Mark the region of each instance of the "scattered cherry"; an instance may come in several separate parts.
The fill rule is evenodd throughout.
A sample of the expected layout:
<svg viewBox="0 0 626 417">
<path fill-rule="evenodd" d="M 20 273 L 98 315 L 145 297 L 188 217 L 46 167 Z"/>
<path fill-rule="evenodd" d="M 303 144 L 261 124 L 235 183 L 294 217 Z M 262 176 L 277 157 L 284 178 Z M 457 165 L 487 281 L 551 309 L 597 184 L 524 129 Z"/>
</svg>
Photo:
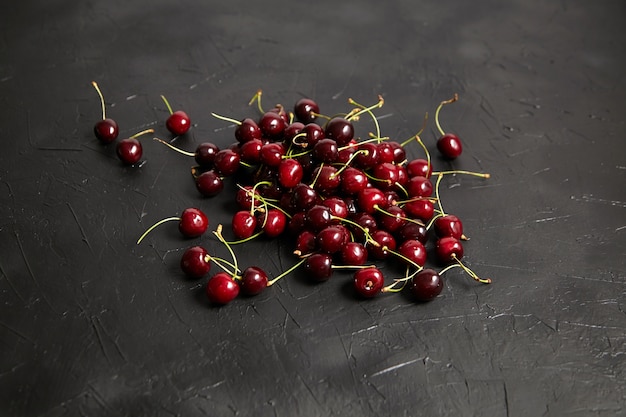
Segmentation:
<svg viewBox="0 0 626 417">
<path fill-rule="evenodd" d="M 240 290 L 239 285 L 235 281 L 231 275 L 225 272 L 219 272 L 212 276 L 207 283 L 206 288 L 206 293 L 210 302 L 220 305 L 224 305 L 229 303 L 238 296 Z"/>
<path fill-rule="evenodd" d="M 162 94 L 161 96 L 162 99 L 166 105 L 170 115 L 166 121 L 166 128 L 173 134 L 177 136 L 182 135 L 188 131 L 191 125 L 191 122 L 189 116 L 183 110 L 173 111 L 168 101 Z"/>
<path fill-rule="evenodd" d="M 427 268 L 428 269 L 423 269 L 414 276 L 411 280 L 409 287 L 410 293 L 419 301 L 424 302 L 431 301 L 441 293 L 443 288 L 443 282 L 441 277 L 435 270 Z"/>
<path fill-rule="evenodd" d="M 102 119 L 97 122 L 94 127 L 94 134 L 102 143 L 107 144 L 111 143 L 117 139 L 119 132 L 119 127 L 115 120 L 106 117 L 106 108 L 104 98 L 100 89 L 98 85 L 95 81 L 92 81 L 92 85 L 96 90 L 100 98 L 101 105 L 102 109 Z"/>
<path fill-rule="evenodd" d="M 207 274 L 211 270 L 211 265 L 208 259 L 209 257 L 207 250 L 200 246 L 194 246 L 187 249 L 182 256 L 180 263 L 181 268 L 186 275 L 192 278 L 201 278 Z"/>
</svg>

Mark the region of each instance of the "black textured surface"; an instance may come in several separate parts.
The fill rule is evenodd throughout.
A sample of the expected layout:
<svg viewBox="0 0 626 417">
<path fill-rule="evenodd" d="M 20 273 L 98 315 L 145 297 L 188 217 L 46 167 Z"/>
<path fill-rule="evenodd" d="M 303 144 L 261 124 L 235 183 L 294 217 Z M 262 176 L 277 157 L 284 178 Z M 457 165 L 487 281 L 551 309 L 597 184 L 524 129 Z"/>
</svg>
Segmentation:
<svg viewBox="0 0 626 417">
<path fill-rule="evenodd" d="M 625 136 L 626 8 L 622 1 L 473 1 L 300 2 L 34 1 L 1 4 L 0 8 L 0 416 L 219 416 L 438 415 L 461 416 L 612 416 L 625 414 L 626 317 L 624 312 L 626 275 L 626 147 Z M 91 133 L 101 109 L 91 81 L 98 80 L 123 137 L 152 126 L 163 137 L 166 111 L 159 95 L 190 114 L 195 127 L 176 143 L 188 149 L 207 139 L 226 147 L 232 140 L 233 127 L 210 116 L 211 111 L 238 118 L 257 114 L 246 103 L 258 88 L 264 90 L 263 103 L 290 105 L 303 95 L 316 99 L 327 114 L 347 110 L 347 98 L 372 104 L 380 93 L 387 101 L 380 111 L 382 132 L 405 139 L 422 127 L 422 115 L 456 92 L 461 100 L 445 109 L 445 125 L 465 140 L 464 155 L 452 165 L 436 159 L 438 166 L 491 172 L 489 181 L 460 176 L 447 179 L 441 193 L 448 209 L 463 218 L 467 235 L 466 260 L 476 271 L 495 280 L 491 286 L 476 284 L 456 268 L 447 274 L 444 292 L 432 303 L 419 305 L 398 294 L 361 302 L 346 289 L 348 274 L 339 274 L 323 285 L 310 285 L 296 272 L 256 298 L 240 298 L 224 308 L 211 308 L 204 299 L 203 282 L 184 279 L 176 265 L 184 247 L 199 242 L 226 256 L 211 236 L 184 242 L 173 227 L 162 227 L 137 247 L 134 240 L 152 223 L 196 204 L 210 213 L 211 227 L 230 221 L 232 188 L 213 200 L 199 198 L 189 174 L 190 160 L 150 140 L 145 141 L 145 164 L 140 168 L 121 167 L 111 147 L 100 146 Z M 294 263 L 288 243 L 257 241 L 239 249 L 240 263 L 263 265 L 274 276 Z M 436 135 L 432 122 L 423 137 L 431 149 Z M 411 156 L 421 156 L 419 148 L 410 147 Z"/>
</svg>

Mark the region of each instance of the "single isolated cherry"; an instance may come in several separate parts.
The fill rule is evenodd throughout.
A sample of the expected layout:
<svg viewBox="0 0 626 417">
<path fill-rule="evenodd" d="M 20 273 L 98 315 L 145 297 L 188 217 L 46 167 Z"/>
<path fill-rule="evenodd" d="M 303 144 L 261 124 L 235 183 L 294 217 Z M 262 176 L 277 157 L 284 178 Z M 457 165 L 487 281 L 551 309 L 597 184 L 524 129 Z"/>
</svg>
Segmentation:
<svg viewBox="0 0 626 417">
<path fill-rule="evenodd" d="M 182 135 L 188 131 L 191 125 L 191 122 L 189 117 L 183 110 L 173 111 L 168 101 L 163 94 L 160 96 L 166 105 L 170 115 L 166 121 L 166 128 L 173 134 L 177 136 Z"/>
<path fill-rule="evenodd" d="M 442 107 L 445 105 L 453 103 L 458 100 L 458 94 L 455 94 L 453 98 L 448 100 L 442 101 L 437 108 L 435 115 L 435 122 L 441 135 L 436 143 L 437 148 L 444 157 L 448 159 L 454 159 L 461 155 L 462 151 L 462 144 L 460 138 L 456 135 L 452 133 L 446 133 L 441 127 L 439 120 L 439 113 Z"/>
<path fill-rule="evenodd" d="M 209 223 L 207 216 L 199 209 L 191 207 L 193 208 L 185 208 L 179 217 L 171 217 L 165 218 L 157 222 L 145 231 L 138 240 L 136 244 L 140 244 L 143 239 L 154 229 L 164 223 L 172 221 L 178 221 L 179 232 L 185 237 L 189 238 L 193 238 L 201 236 L 208 229 Z"/>
<path fill-rule="evenodd" d="M 410 292 L 418 301 L 425 302 L 431 301 L 441 293 L 443 288 L 443 282 L 441 277 L 434 269 L 426 268 L 428 269 L 423 269 L 412 278 L 408 287 Z"/>
<path fill-rule="evenodd" d="M 301 98 L 295 103 L 294 108 L 294 114 L 297 120 L 305 124 L 311 123 L 316 120 L 320 110 L 318 104 L 313 100 L 309 98 Z"/>
<path fill-rule="evenodd" d="M 118 125 L 115 120 L 106 117 L 106 108 L 104 98 L 102 93 L 98 85 L 95 81 L 92 81 L 92 85 L 96 90 L 100 98 L 101 105 L 102 109 L 102 119 L 97 122 L 94 127 L 94 134 L 102 143 L 107 144 L 111 143 L 117 139 L 119 133 L 119 129 Z"/>
<path fill-rule="evenodd" d="M 224 183 L 222 177 L 218 173 L 213 170 L 210 170 L 203 172 L 195 177 L 195 183 L 196 187 L 200 194 L 206 197 L 213 197 L 221 193 L 224 188 Z"/>
<path fill-rule="evenodd" d="M 141 142 L 137 138 L 142 135 L 155 132 L 153 129 L 147 129 L 136 134 L 128 138 L 122 140 L 117 143 L 116 149 L 116 153 L 118 157 L 124 164 L 129 165 L 133 165 L 140 161 L 143 155 L 143 148 Z"/>
</svg>

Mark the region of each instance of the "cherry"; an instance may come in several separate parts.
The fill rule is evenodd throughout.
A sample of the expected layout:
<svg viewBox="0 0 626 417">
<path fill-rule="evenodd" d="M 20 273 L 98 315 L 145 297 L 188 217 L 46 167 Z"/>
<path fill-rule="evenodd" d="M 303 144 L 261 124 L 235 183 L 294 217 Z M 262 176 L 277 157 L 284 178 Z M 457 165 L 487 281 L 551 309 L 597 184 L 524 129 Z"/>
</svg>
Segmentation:
<svg viewBox="0 0 626 417">
<path fill-rule="evenodd" d="M 413 218 L 418 219 L 424 222 L 428 222 L 433 217 L 434 213 L 434 206 L 431 200 L 424 198 L 418 198 L 409 201 L 403 204 L 403 208 L 406 213 Z"/>
<path fill-rule="evenodd" d="M 325 138 L 326 136 L 323 128 L 315 123 L 309 123 L 304 126 L 301 133 L 305 135 L 304 136 L 306 144 L 310 147 L 314 146 L 317 142 Z"/>
<path fill-rule="evenodd" d="M 304 263 L 304 267 L 307 275 L 314 280 L 319 282 L 326 281 L 332 276 L 332 255 L 325 253 L 314 253 L 306 258 Z"/>
<path fill-rule="evenodd" d="M 219 272 L 212 276 L 207 283 L 206 288 L 206 293 L 210 302 L 221 305 L 227 304 L 237 297 L 240 290 L 239 286 L 235 281 L 232 276 L 225 272 Z"/>
<path fill-rule="evenodd" d="M 437 236 L 442 237 L 451 236 L 457 239 L 467 239 L 463 233 L 463 225 L 461 221 L 457 216 L 449 214 L 444 214 L 436 219 L 433 224 L 435 232 Z"/>
<path fill-rule="evenodd" d="M 339 146 L 343 146 L 348 144 L 352 140 L 354 136 L 354 127 L 352 122 L 342 117 L 336 117 L 329 120 L 324 127 L 325 137 L 335 140 Z"/>
<path fill-rule="evenodd" d="M 384 284 L 384 277 L 382 272 L 377 267 L 370 267 L 357 270 L 354 275 L 353 283 L 356 291 L 360 296 L 367 298 L 372 298 L 379 294 L 383 288 Z"/>
<path fill-rule="evenodd" d="M 336 141 L 328 138 L 320 139 L 313 147 L 312 152 L 313 157 L 320 162 L 330 164 L 336 161 L 338 157 L 338 149 Z"/>
<path fill-rule="evenodd" d="M 428 269 L 423 269 L 415 275 L 411 280 L 408 288 L 412 295 L 419 301 L 424 302 L 431 301 L 440 294 L 443 288 L 443 282 L 441 277 L 435 270 L 427 268 Z"/>
<path fill-rule="evenodd" d="M 211 270 L 211 263 L 208 261 L 209 257 L 207 250 L 200 246 L 194 246 L 189 248 L 184 252 L 180 262 L 180 267 L 185 274 L 191 278 L 200 278 L 206 275 Z"/>
<path fill-rule="evenodd" d="M 363 212 L 359 212 L 350 217 L 352 223 L 350 228 L 355 236 L 355 239 L 362 241 L 366 241 L 366 232 L 371 233 L 376 230 L 377 230 L 378 226 L 376 220 L 373 215 Z"/>
<path fill-rule="evenodd" d="M 425 177 L 419 176 L 414 177 L 410 178 L 405 187 L 407 192 L 410 197 L 429 197 L 432 195 L 434 188 L 430 179 Z"/>
<path fill-rule="evenodd" d="M 259 139 L 252 139 L 241 144 L 239 152 L 242 161 L 251 164 L 256 164 L 260 163 L 261 158 L 260 157 L 261 150 L 263 145 L 263 141 Z"/>
<path fill-rule="evenodd" d="M 396 241 L 392 234 L 384 230 L 379 229 L 372 232 L 370 234 L 372 241 L 368 241 L 366 245 L 368 251 L 371 258 L 378 260 L 382 260 L 387 258 L 389 254 L 389 251 L 395 251 L 396 247 Z"/>
<path fill-rule="evenodd" d="M 312 231 L 306 230 L 302 230 L 298 235 L 296 239 L 294 254 L 301 256 L 313 253 L 317 246 L 316 241 L 316 235 Z"/>
<path fill-rule="evenodd" d="M 240 187 L 236 194 L 235 199 L 236 202 L 239 207 L 244 210 L 251 210 L 254 204 L 255 208 L 260 206 L 262 204 L 261 197 L 256 190 L 254 190 L 252 186 L 244 186 Z"/>
<path fill-rule="evenodd" d="M 436 109 L 435 120 L 437 127 L 441 135 L 436 143 L 437 148 L 444 157 L 450 159 L 456 159 L 462 152 L 462 146 L 461 141 L 457 135 L 444 132 L 439 122 L 439 113 L 443 106 L 449 104 L 453 103 L 458 100 L 458 94 L 455 94 L 453 98 L 448 100 L 442 101 Z"/>
<path fill-rule="evenodd" d="M 316 203 L 318 199 L 318 196 L 316 191 L 308 185 L 303 183 L 301 183 L 292 189 L 292 206 L 298 211 L 305 211 Z"/>
<path fill-rule="evenodd" d="M 153 129 L 147 129 L 132 136 L 128 138 L 122 140 L 117 144 L 116 151 L 117 155 L 121 161 L 125 164 L 129 165 L 133 165 L 140 161 L 142 157 L 143 153 L 143 149 L 142 144 L 136 138 L 144 134 L 155 132 Z"/>
<path fill-rule="evenodd" d="M 331 165 L 321 165 L 315 169 L 312 174 L 313 178 L 315 178 L 315 182 L 313 186 L 316 191 L 320 194 L 325 195 L 329 195 L 334 194 L 335 190 L 340 186 L 341 181 L 341 177 L 338 173 L 338 169 Z"/>
<path fill-rule="evenodd" d="M 323 229 L 331 224 L 333 219 L 331 209 L 325 205 L 319 204 L 320 205 L 315 205 L 306 211 L 305 222 L 306 226 L 311 230 L 316 232 Z"/>
<path fill-rule="evenodd" d="M 234 121 L 237 125 L 235 132 L 235 137 L 238 142 L 243 144 L 244 143 L 254 139 L 262 139 L 262 133 L 256 121 L 250 118 L 246 118 L 239 122 Z"/>
<path fill-rule="evenodd" d="M 346 203 L 342 198 L 338 197 L 330 197 L 323 200 L 322 204 L 330 209 L 330 212 L 337 222 L 340 219 L 344 219 L 348 217 L 348 207 Z"/>
<path fill-rule="evenodd" d="M 191 122 L 189 117 L 185 112 L 180 110 L 176 111 L 172 111 L 172 109 L 168 101 L 165 96 L 161 95 L 162 100 L 163 100 L 167 107 L 170 115 L 166 121 L 166 128 L 173 134 L 177 136 L 182 135 L 188 131 L 191 125 Z"/>
<path fill-rule="evenodd" d="M 295 159 L 291 158 L 287 158 L 282 160 L 278 167 L 278 180 L 281 186 L 288 188 L 292 188 L 300 183 L 303 177 L 304 173 L 302 165 Z"/>
<path fill-rule="evenodd" d="M 392 148 L 394 157 L 393 162 L 396 164 L 400 164 L 406 160 L 406 152 L 403 146 L 399 143 L 395 141 L 389 141 L 388 143 Z"/>
<path fill-rule="evenodd" d="M 246 239 L 252 236 L 256 230 L 257 224 L 257 218 L 249 211 L 245 210 L 241 210 L 236 212 L 233 216 L 231 223 L 231 227 L 234 234 L 236 238 L 241 239 Z"/>
<path fill-rule="evenodd" d="M 426 262 L 427 258 L 427 252 L 425 247 L 420 241 L 416 240 L 406 240 L 397 248 L 397 252 L 406 260 L 410 261 L 414 264 L 419 266 L 423 266 Z"/>
<path fill-rule="evenodd" d="M 425 245 L 428 240 L 428 229 L 423 225 L 418 224 L 414 222 L 408 222 L 394 233 L 397 241 L 402 242 L 409 240 L 416 240 Z"/>
<path fill-rule="evenodd" d="M 462 244 L 460 240 L 450 236 L 439 238 L 436 242 L 435 249 L 437 256 L 441 262 L 448 263 L 455 260 L 459 260 L 463 258 L 464 250 Z"/>
<path fill-rule="evenodd" d="M 388 162 L 384 162 L 376 165 L 372 170 L 372 175 L 375 179 L 374 182 L 380 189 L 384 190 L 388 190 L 394 188 L 398 182 L 399 178 L 398 170 L 396 165 Z"/>
<path fill-rule="evenodd" d="M 377 188 L 373 187 L 367 187 L 360 191 L 357 195 L 356 202 L 359 208 L 365 213 L 372 214 L 376 212 L 379 206 L 384 206 L 386 202 L 385 196 L 383 192 Z"/>
<path fill-rule="evenodd" d="M 394 149 L 389 142 L 381 142 L 377 144 L 379 159 L 379 163 L 394 163 Z"/>
<path fill-rule="evenodd" d="M 240 281 L 240 286 L 243 293 L 247 295 L 256 295 L 263 291 L 268 285 L 268 278 L 266 272 L 261 269 L 262 268 L 252 266 L 245 269 L 242 273 Z"/>
<path fill-rule="evenodd" d="M 264 233 L 267 237 L 274 238 L 280 235 L 285 231 L 287 224 L 287 219 L 285 214 L 281 210 L 275 209 L 270 209 L 265 212 L 260 214 L 259 222 Z"/>
<path fill-rule="evenodd" d="M 314 122 L 317 118 L 317 113 L 318 115 L 320 110 L 318 104 L 313 100 L 309 98 L 301 98 L 295 103 L 294 108 L 294 114 L 297 120 L 305 124 Z"/>
<path fill-rule="evenodd" d="M 170 217 L 160 220 L 145 231 L 138 240 L 136 244 L 140 244 L 143 239 L 154 229 L 165 222 L 174 221 L 179 221 L 179 230 L 182 235 L 188 238 L 192 238 L 200 236 L 207 230 L 209 223 L 207 216 L 199 209 L 195 208 L 186 208 L 179 217 Z"/>
<path fill-rule="evenodd" d="M 218 146 L 213 143 L 209 142 L 203 142 L 198 145 L 193 155 L 195 160 L 200 166 L 207 167 L 212 166 L 216 155 L 219 151 Z"/>
<path fill-rule="evenodd" d="M 422 176 L 420 177 L 430 178 L 432 171 L 432 167 L 429 161 L 421 158 L 417 158 L 412 160 L 407 163 L 406 168 L 409 177 Z"/>
<path fill-rule="evenodd" d="M 341 174 L 341 188 L 342 192 L 348 195 L 353 195 L 358 193 L 362 190 L 366 188 L 368 184 L 368 178 L 362 170 L 352 167 L 346 167 Z"/>
<path fill-rule="evenodd" d="M 332 254 L 340 252 L 347 242 L 346 234 L 345 233 L 341 226 L 331 225 L 321 230 L 317 235 L 316 240 L 317 246 L 321 251 Z"/>
<path fill-rule="evenodd" d="M 372 143 L 363 143 L 358 146 L 358 150 L 356 155 L 354 159 L 355 165 L 363 169 L 368 169 L 373 168 L 379 163 L 379 159 L 378 148 L 376 144 Z"/>
<path fill-rule="evenodd" d="M 270 142 L 265 144 L 261 147 L 260 154 L 260 162 L 268 166 L 272 167 L 276 167 L 280 165 L 286 152 L 285 146 L 279 142 Z"/>
<path fill-rule="evenodd" d="M 239 168 L 240 164 L 240 158 L 239 154 L 234 151 L 230 149 L 223 149 L 215 155 L 214 163 L 214 168 L 220 175 L 225 176 L 231 176 L 236 173 Z"/>
<path fill-rule="evenodd" d="M 299 135 L 302 131 L 305 125 L 302 123 L 297 121 L 288 124 L 285 129 L 283 133 L 283 139 L 284 143 L 288 145 L 292 143 L 295 137 L 300 137 Z"/>
<path fill-rule="evenodd" d="M 208 197 L 213 197 L 221 193 L 224 187 L 224 183 L 222 179 L 217 172 L 213 170 L 209 170 L 202 173 L 198 175 L 195 179 L 195 184 L 197 189 L 203 196 Z"/>
<path fill-rule="evenodd" d="M 272 140 L 281 140 L 287 125 L 285 119 L 278 113 L 274 111 L 269 111 L 264 113 L 259 120 L 258 125 L 261 130 L 262 134 L 266 137 Z"/>
<path fill-rule="evenodd" d="M 403 209 L 397 206 L 390 206 L 383 211 L 379 211 L 377 215 L 377 223 L 380 228 L 392 233 L 396 232 L 399 229 L 404 226 L 407 222 L 406 218 L 406 214 Z"/>
<path fill-rule="evenodd" d="M 92 81 L 92 85 L 96 90 L 100 98 L 101 105 L 102 109 L 102 119 L 97 122 L 94 126 L 94 134 L 102 143 L 107 144 L 111 143 L 117 139 L 119 132 L 119 127 L 115 120 L 106 117 L 106 113 L 105 102 L 101 91 L 98 85 L 95 81 Z"/>
<path fill-rule="evenodd" d="M 368 252 L 366 248 L 362 243 L 358 242 L 347 242 L 342 248 L 340 252 L 340 258 L 343 265 L 353 265 L 355 266 L 364 265 L 368 258 Z"/>
</svg>

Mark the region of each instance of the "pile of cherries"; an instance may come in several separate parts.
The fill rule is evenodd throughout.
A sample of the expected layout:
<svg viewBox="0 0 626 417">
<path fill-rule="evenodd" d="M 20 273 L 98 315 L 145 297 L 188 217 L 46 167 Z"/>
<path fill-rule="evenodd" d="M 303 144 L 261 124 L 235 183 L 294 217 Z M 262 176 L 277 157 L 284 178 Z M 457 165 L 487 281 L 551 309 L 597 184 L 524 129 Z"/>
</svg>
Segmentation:
<svg viewBox="0 0 626 417">
<path fill-rule="evenodd" d="M 444 287 L 441 276 L 451 268 L 460 267 L 476 282 L 491 283 L 490 279 L 481 278 L 462 262 L 465 237 L 462 221 L 456 216 L 445 212 L 438 190 L 445 175 L 470 175 L 488 179 L 490 174 L 466 171 L 434 171 L 429 151 L 420 138 L 421 131 L 401 142 L 382 136 L 374 111 L 385 104 L 381 96 L 374 105 L 366 106 L 349 99 L 350 111 L 332 116 L 323 116 L 316 102 L 308 98 L 299 99 L 289 112 L 281 104 L 264 111 L 259 90 L 249 104 L 256 103 L 261 116 L 238 120 L 213 113 L 214 117 L 235 125 L 234 138 L 230 146 L 222 149 L 210 142 L 200 143 L 194 152 L 185 151 L 162 139 L 153 138 L 170 148 L 195 159 L 190 173 L 201 196 L 212 197 L 222 192 L 227 177 L 236 181 L 238 190 L 234 196 L 238 209 L 232 216 L 230 231 L 234 239 L 225 239 L 222 224 L 212 233 L 228 250 L 232 259 L 228 260 L 211 255 L 204 247 L 197 245 L 184 250 L 180 263 L 181 269 L 190 277 L 198 279 L 208 276 L 213 263 L 221 269 L 207 280 L 206 292 L 211 303 L 225 305 L 241 294 L 256 295 L 298 268 L 311 280 L 319 283 L 329 280 L 337 270 L 351 270 L 354 293 L 363 298 L 371 298 L 380 294 L 409 291 L 417 301 L 430 301 L 439 295 Z M 236 247 L 261 236 L 288 240 L 293 243 L 294 265 L 271 279 L 259 265 L 240 268 L 236 254 Z M 155 228 L 166 222 L 177 221 L 181 234 L 186 237 L 199 237 L 208 230 L 209 220 L 202 210 L 192 207 L 184 210 L 181 215 L 165 218 L 152 226 L 137 240 L 138 244 Z M 438 120 L 441 108 L 459 99 L 456 94 L 452 99 L 441 102 L 435 111 L 435 122 L 440 135 L 436 142 L 437 149 L 446 160 L 453 160 L 462 154 L 462 145 L 458 135 L 444 132 Z M 149 129 L 117 143 L 117 153 L 122 162 L 132 165 L 141 160 L 141 145 L 136 136 L 153 132 Z M 95 135 L 104 143 L 113 143 L 119 134 L 117 124 L 106 116 L 103 95 L 93 82 L 102 102 L 102 119 L 95 125 Z M 191 126 L 189 118 L 183 111 L 174 112 L 162 95 L 170 113 L 165 126 L 175 136 L 184 134 Z M 363 139 L 355 135 L 355 125 L 361 118 L 371 118 L 376 129 Z M 416 144 L 424 151 L 424 158 L 407 159 L 405 146 Z M 433 254 L 440 270 L 425 266 L 429 253 Z M 386 269 L 381 265 L 391 259 Z"/>
</svg>

